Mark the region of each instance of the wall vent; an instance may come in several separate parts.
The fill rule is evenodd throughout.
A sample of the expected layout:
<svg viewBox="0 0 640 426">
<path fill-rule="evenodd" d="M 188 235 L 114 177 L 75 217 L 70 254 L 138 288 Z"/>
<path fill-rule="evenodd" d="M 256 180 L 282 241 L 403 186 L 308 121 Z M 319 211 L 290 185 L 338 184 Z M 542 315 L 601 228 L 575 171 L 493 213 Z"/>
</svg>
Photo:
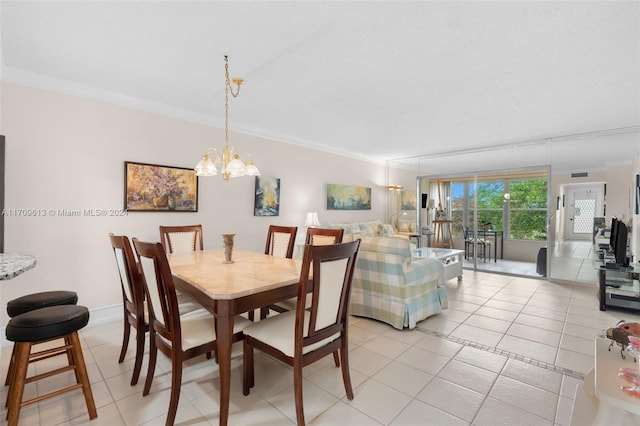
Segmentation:
<svg viewBox="0 0 640 426">
<path fill-rule="evenodd" d="M 571 173 L 571 178 L 588 177 L 588 172 L 578 172 L 576 173 Z"/>
</svg>

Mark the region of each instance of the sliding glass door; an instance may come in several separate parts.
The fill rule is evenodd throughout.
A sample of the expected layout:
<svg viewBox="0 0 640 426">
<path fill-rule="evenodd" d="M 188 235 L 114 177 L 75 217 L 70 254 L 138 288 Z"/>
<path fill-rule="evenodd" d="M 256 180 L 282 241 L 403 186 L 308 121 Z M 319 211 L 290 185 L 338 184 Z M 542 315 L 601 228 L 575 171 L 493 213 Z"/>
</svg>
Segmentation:
<svg viewBox="0 0 640 426">
<path fill-rule="evenodd" d="M 434 220 L 446 220 L 451 222 L 451 235 L 447 236 L 454 248 L 465 250 L 466 268 L 519 275 L 539 276 L 536 271 L 537 256 L 541 248 L 547 246 L 548 230 L 548 167 L 537 168 L 439 176 L 422 176 L 418 178 L 418 186 L 423 193 L 434 199 L 433 209 L 427 211 L 427 222 L 419 225 L 427 232 L 435 232 L 432 225 Z M 478 244 L 484 245 L 483 250 L 479 250 Z"/>
</svg>

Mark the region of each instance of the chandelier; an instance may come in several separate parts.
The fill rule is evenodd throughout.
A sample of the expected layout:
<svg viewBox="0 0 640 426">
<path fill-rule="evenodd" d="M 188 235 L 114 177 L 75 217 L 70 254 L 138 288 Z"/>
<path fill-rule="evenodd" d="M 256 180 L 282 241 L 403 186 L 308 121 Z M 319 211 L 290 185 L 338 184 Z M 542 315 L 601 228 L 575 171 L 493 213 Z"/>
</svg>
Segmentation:
<svg viewBox="0 0 640 426">
<path fill-rule="evenodd" d="M 248 176 L 257 176 L 261 173 L 250 158 L 246 164 L 241 160 L 239 151 L 234 147 L 229 147 L 229 130 L 228 126 L 229 118 L 229 91 L 234 98 L 238 96 L 240 90 L 240 86 L 244 83 L 244 79 L 238 78 L 230 79 L 229 75 L 228 56 L 224 55 L 225 65 L 225 145 L 222 150 L 221 156 L 214 147 L 209 147 L 194 169 L 197 176 L 213 176 L 218 174 L 218 166 L 220 167 L 224 180 L 229 181 L 231 177 Z M 236 87 L 235 92 L 231 82 L 235 84 Z"/>
</svg>

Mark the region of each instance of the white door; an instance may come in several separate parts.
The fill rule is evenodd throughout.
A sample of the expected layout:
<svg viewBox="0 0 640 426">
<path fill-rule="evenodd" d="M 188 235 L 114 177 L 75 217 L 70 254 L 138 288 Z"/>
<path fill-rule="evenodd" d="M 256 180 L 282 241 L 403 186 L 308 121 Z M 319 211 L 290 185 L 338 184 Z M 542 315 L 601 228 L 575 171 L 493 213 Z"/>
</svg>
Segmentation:
<svg viewBox="0 0 640 426">
<path fill-rule="evenodd" d="M 600 216 L 599 212 L 602 210 L 602 192 L 600 187 L 594 186 L 580 186 L 576 187 L 568 187 L 566 196 L 569 200 L 566 217 L 568 222 L 565 227 L 567 240 L 588 240 L 592 238 L 593 232 L 593 220 L 595 216 Z"/>
</svg>

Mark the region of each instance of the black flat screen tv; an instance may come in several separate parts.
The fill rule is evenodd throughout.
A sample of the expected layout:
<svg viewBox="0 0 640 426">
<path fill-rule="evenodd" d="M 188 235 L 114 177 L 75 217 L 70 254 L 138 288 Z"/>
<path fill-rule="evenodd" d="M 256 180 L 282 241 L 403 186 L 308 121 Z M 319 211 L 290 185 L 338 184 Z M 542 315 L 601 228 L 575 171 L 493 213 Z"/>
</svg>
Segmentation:
<svg viewBox="0 0 640 426">
<path fill-rule="evenodd" d="M 617 223 L 617 231 L 616 242 L 614 248 L 614 252 L 616 265 L 621 266 L 627 266 L 627 259 L 626 252 L 628 240 L 628 229 L 625 223 L 620 220 Z"/>
<path fill-rule="evenodd" d="M 617 236 L 618 227 L 617 226 L 618 222 L 617 218 L 613 217 L 611 222 L 610 235 L 609 246 L 609 250 L 614 251 L 616 246 Z"/>
</svg>

